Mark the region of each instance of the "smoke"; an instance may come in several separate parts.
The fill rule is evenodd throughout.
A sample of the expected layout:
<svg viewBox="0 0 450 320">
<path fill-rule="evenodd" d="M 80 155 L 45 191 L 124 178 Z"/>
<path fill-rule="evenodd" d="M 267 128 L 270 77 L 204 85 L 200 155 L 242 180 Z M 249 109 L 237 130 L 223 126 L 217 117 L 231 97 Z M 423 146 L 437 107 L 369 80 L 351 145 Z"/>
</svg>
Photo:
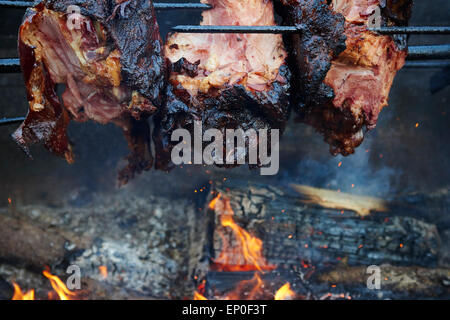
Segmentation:
<svg viewBox="0 0 450 320">
<path fill-rule="evenodd" d="M 391 182 L 393 178 L 398 172 L 392 168 L 386 167 L 376 168 L 372 163 L 371 159 L 374 157 L 379 157 L 383 156 L 372 154 L 370 147 L 372 139 L 368 138 L 365 142 L 354 154 L 347 157 L 341 156 L 334 157 L 330 156 L 327 160 L 321 161 L 308 155 L 298 163 L 293 173 L 283 172 L 283 180 L 285 181 L 308 185 L 315 187 L 323 188 L 356 194 L 376 196 L 381 197 L 389 195 L 392 187 Z"/>
</svg>

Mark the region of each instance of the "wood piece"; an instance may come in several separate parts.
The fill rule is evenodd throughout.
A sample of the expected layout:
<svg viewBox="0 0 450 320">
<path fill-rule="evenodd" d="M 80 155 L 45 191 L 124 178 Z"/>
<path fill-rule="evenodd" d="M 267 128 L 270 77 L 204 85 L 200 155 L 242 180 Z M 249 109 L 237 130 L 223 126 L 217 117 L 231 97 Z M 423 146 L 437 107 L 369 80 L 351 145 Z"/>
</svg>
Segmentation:
<svg viewBox="0 0 450 320">
<path fill-rule="evenodd" d="M 67 237 L 68 233 L 64 233 L 56 229 L 40 227 L 38 223 L 29 220 L 8 216 L 4 214 L 0 214 L 0 249 L 0 258 L 9 262 L 13 262 L 36 268 L 41 268 L 46 265 L 60 263 L 70 252 L 69 247 L 73 250 L 80 246 L 82 242 L 76 236 Z"/>
<path fill-rule="evenodd" d="M 347 259 L 349 265 L 367 265 L 389 263 L 397 265 L 416 265 L 429 267 L 437 264 L 440 245 L 440 239 L 436 226 L 411 216 L 403 212 L 401 216 L 395 212 L 388 212 L 362 217 L 352 211 L 326 208 L 302 202 L 297 193 L 291 189 L 261 185 L 233 179 L 231 182 L 219 183 L 214 186 L 214 191 L 228 197 L 234 212 L 235 221 L 246 230 L 263 240 L 264 254 L 270 264 L 289 266 L 297 266 L 306 261 L 318 269 L 338 265 L 343 259 Z M 215 235 L 211 245 L 211 256 L 216 258 L 222 249 L 221 238 Z M 216 222 L 216 228 L 220 225 Z"/>
<path fill-rule="evenodd" d="M 82 279 L 98 281 L 108 287 L 121 289 L 122 293 L 129 292 L 131 296 L 161 298 L 181 298 L 190 297 L 194 291 L 193 273 L 202 257 L 206 233 L 206 220 L 196 204 L 191 201 L 183 199 L 175 200 L 164 195 L 141 197 L 131 188 L 125 188 L 113 194 L 97 193 L 90 192 L 88 198 L 81 192 L 78 197 L 61 198 L 62 205 L 52 207 L 43 205 L 23 206 L 17 204 L 15 217 L 11 216 L 6 208 L 0 210 L 0 276 L 2 276 L 2 262 L 18 267 L 30 267 L 39 277 L 46 264 L 50 266 L 52 273 L 64 277 L 68 265 L 80 266 Z M 27 281 L 21 277 L 21 272 L 8 278 L 27 285 Z M 108 268 L 108 277 L 103 279 L 99 270 L 100 265 Z"/>
<path fill-rule="evenodd" d="M 388 298 L 385 291 L 394 291 L 412 296 L 433 297 L 450 297 L 450 268 L 426 268 L 413 266 L 403 267 L 388 265 L 380 265 L 381 277 L 380 290 L 382 290 L 381 298 Z M 320 282 L 325 282 L 336 286 L 340 284 L 348 287 L 352 286 L 361 290 L 367 290 L 366 280 L 370 276 L 367 272 L 367 266 L 358 266 L 354 267 L 345 267 L 321 274 L 316 277 Z"/>
<path fill-rule="evenodd" d="M 362 216 L 366 216 L 373 212 L 384 212 L 388 211 L 387 203 L 382 199 L 367 196 L 363 196 L 331 190 L 321 189 L 303 185 L 291 184 L 292 188 L 301 195 L 302 199 L 301 201 L 307 204 L 316 204 L 326 208 L 342 210 L 352 210 Z"/>
</svg>

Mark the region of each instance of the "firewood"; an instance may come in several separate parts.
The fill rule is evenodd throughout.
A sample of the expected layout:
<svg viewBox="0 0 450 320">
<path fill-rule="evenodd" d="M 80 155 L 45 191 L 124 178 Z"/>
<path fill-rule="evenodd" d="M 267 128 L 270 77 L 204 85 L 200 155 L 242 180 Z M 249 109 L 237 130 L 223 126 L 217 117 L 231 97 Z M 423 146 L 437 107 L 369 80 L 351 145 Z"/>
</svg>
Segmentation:
<svg viewBox="0 0 450 320">
<path fill-rule="evenodd" d="M 440 246 L 440 237 L 435 225 L 410 215 L 406 212 L 396 212 L 390 211 L 362 217 L 351 210 L 341 210 L 319 206 L 314 203 L 306 203 L 298 198 L 298 193 L 288 188 L 268 186 L 234 179 L 223 183 L 217 183 L 214 187 L 214 192 L 229 198 L 236 222 L 243 228 L 263 241 L 264 254 L 269 263 L 277 265 L 298 266 L 300 261 L 306 261 L 317 268 L 336 265 L 346 258 L 349 265 L 366 265 L 388 263 L 396 265 L 416 265 L 429 267 L 437 264 Z M 215 233 L 211 246 L 211 257 L 217 257 L 222 249 L 222 239 Z M 222 228 L 213 213 L 216 229 Z M 230 232 L 229 239 L 233 238 Z"/>
<path fill-rule="evenodd" d="M 42 268 L 45 266 L 61 262 L 69 253 L 70 249 L 81 248 L 84 241 L 72 234 L 50 227 L 45 228 L 37 223 L 26 219 L 13 217 L 0 214 L 0 234 L 2 235 L 0 241 L 0 258 L 11 263 L 13 262 L 34 268 Z"/>
<path fill-rule="evenodd" d="M 446 295 L 450 295 L 450 268 L 427 268 L 412 266 L 403 266 L 381 265 L 380 268 L 380 289 L 396 291 L 400 292 L 426 296 Z M 367 266 L 356 266 L 354 267 L 343 267 L 321 274 L 316 277 L 319 281 L 335 285 L 341 284 L 349 286 L 360 287 L 364 288 L 367 286 L 366 279 L 370 276 L 367 272 Z"/>
<path fill-rule="evenodd" d="M 321 189 L 303 185 L 291 184 L 291 187 L 303 197 L 301 201 L 307 204 L 316 204 L 328 208 L 340 210 L 352 210 L 362 216 L 366 216 L 373 212 L 384 212 L 388 211 L 388 207 L 386 201 L 378 198 L 358 195 L 331 190 Z"/>
</svg>

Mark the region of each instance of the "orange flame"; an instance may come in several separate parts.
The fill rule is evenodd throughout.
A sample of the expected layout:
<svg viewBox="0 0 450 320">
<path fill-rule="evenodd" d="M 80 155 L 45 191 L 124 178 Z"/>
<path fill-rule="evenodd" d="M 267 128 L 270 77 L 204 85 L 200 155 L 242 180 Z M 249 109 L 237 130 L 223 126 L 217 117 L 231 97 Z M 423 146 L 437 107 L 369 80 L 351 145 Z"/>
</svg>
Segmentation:
<svg viewBox="0 0 450 320">
<path fill-rule="evenodd" d="M 196 291 L 194 293 L 194 300 L 209 300 L 201 294 Z"/>
<path fill-rule="evenodd" d="M 255 271 L 272 270 L 276 267 L 268 264 L 264 257 L 262 252 L 263 246 L 262 240 L 250 234 L 236 223 L 233 218 L 234 213 L 228 198 L 219 195 L 213 199 L 209 205 L 210 208 L 214 208 L 215 212 L 219 214 L 221 225 L 226 228 L 230 228 L 237 241 L 237 244 L 231 243 L 223 234 L 219 234 L 222 239 L 222 250 L 218 258 L 214 261 L 215 265 L 215 269 L 223 271 Z"/>
<path fill-rule="evenodd" d="M 214 210 L 217 202 L 220 199 L 221 195 L 222 194 L 218 194 L 209 204 L 209 209 Z"/>
<path fill-rule="evenodd" d="M 35 300 L 35 292 L 33 289 L 28 291 L 25 293 L 23 293 L 20 287 L 17 283 L 13 282 L 14 292 L 14 296 L 13 294 L 12 300 Z"/>
<path fill-rule="evenodd" d="M 294 299 L 296 295 L 294 291 L 293 292 L 290 286 L 290 284 L 289 282 L 285 284 L 276 292 L 274 300 L 290 300 Z"/>
<path fill-rule="evenodd" d="M 102 266 L 104 265 L 98 267 L 98 268 L 101 275 L 103 279 L 106 279 L 108 276 L 108 271 L 107 266 Z"/>
<path fill-rule="evenodd" d="M 76 300 L 77 298 L 77 294 L 69 290 L 66 286 L 57 276 L 53 275 L 49 272 L 47 270 L 43 270 L 43 275 L 48 278 L 54 291 L 56 292 L 60 300 Z"/>
</svg>

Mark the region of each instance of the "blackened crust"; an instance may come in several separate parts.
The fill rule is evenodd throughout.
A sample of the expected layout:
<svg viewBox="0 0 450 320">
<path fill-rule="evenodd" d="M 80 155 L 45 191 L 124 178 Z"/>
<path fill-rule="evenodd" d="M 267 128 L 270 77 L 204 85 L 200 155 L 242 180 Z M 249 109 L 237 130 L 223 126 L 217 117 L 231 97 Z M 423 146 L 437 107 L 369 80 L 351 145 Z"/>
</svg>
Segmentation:
<svg viewBox="0 0 450 320">
<path fill-rule="evenodd" d="M 334 13 L 324 0 L 275 0 L 275 9 L 282 16 L 284 24 L 302 27 L 302 32 L 298 34 L 288 34 L 284 38 L 289 54 L 289 64 L 294 75 L 292 81 L 293 91 L 292 98 L 294 111 L 300 112 L 305 106 L 320 105 L 325 101 L 333 98 L 333 90 L 327 86 L 323 82 L 331 66 L 331 61 L 345 50 L 345 18 L 340 14 Z"/>
<path fill-rule="evenodd" d="M 161 105 L 165 78 L 165 64 L 162 52 L 162 43 L 153 6 L 149 0 L 140 0 L 118 1 L 122 3 L 117 5 L 115 0 L 88 1 L 80 0 L 45 0 L 45 6 L 49 9 L 60 12 L 67 12 L 69 5 L 75 5 L 80 7 L 81 14 L 102 23 L 114 41 L 115 47 L 119 49 L 121 54 L 120 60 L 122 67 L 122 74 L 123 80 L 128 87 L 134 90 L 138 90 L 142 95 L 150 99 L 155 106 Z"/>
<path fill-rule="evenodd" d="M 156 161 L 155 165 L 156 169 L 165 170 L 170 170 L 173 166 L 170 158 L 172 149 L 179 142 L 171 142 L 171 136 L 174 130 L 181 128 L 189 130 L 192 134 L 194 121 L 201 121 L 203 132 L 212 128 L 221 130 L 223 135 L 226 129 L 241 129 L 245 131 L 252 129 L 277 129 L 284 130 L 289 114 L 289 86 L 290 72 L 285 64 L 279 70 L 279 78 L 286 80 L 281 82 L 276 81 L 272 83 L 271 91 L 247 91 L 243 85 L 235 85 L 215 93 L 199 94 L 196 98 L 198 102 L 194 106 L 190 101 L 190 95 L 180 86 L 167 85 L 167 100 L 161 113 L 155 116 L 155 128 L 153 136 L 155 144 Z M 174 64 L 177 70 L 192 70 L 192 64 L 183 59 Z M 189 64 L 184 67 L 180 66 L 183 62 Z"/>
</svg>

